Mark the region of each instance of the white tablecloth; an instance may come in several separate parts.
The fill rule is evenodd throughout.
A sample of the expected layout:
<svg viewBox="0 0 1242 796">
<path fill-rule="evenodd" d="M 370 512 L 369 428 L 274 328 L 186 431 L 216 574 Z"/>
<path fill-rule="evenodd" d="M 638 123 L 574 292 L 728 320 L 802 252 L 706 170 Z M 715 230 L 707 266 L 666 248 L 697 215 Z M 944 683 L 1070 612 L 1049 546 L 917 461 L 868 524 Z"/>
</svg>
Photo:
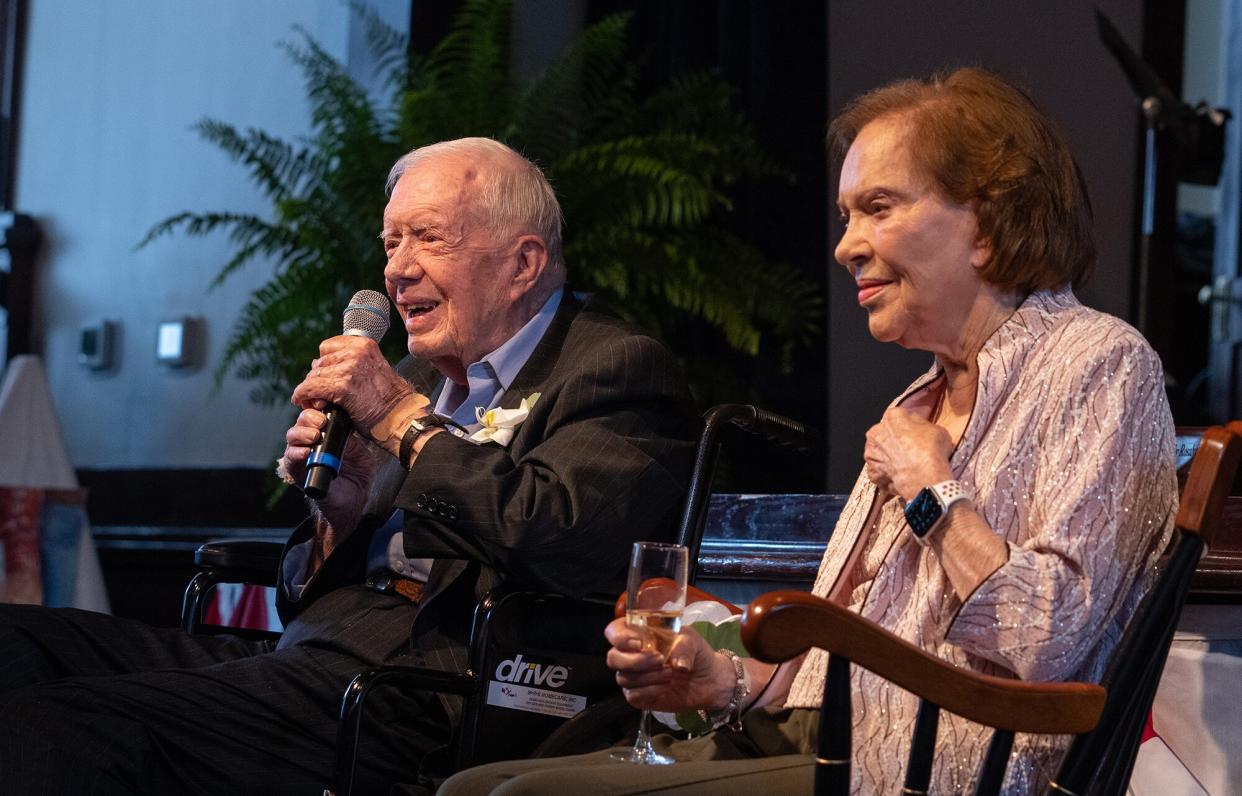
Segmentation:
<svg viewBox="0 0 1242 796">
<path fill-rule="evenodd" d="M 1142 745 L 1130 786 L 1135 796 L 1175 796 L 1209 794 L 1213 796 L 1242 796 L 1242 605 L 1186 605 L 1171 649 L 1153 707 L 1153 728 L 1159 737 L 1151 739 Z"/>
</svg>

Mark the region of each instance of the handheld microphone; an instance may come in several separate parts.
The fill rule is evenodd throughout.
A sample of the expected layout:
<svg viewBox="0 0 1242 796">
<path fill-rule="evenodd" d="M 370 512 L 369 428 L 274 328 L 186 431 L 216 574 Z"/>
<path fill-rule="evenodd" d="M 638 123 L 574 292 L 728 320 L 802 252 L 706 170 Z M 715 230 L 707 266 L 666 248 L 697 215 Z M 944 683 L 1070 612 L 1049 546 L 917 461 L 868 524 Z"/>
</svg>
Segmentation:
<svg viewBox="0 0 1242 796">
<path fill-rule="evenodd" d="M 328 403 L 324 410 L 327 417 L 320 440 L 312 449 L 307 464 L 307 472 L 303 490 L 308 497 L 318 500 L 326 496 L 332 480 L 339 474 L 342 454 L 348 437 L 352 429 L 352 423 L 347 413 L 332 403 Z M 388 329 L 390 305 L 387 296 L 374 290 L 361 290 L 354 295 L 345 310 L 343 320 L 343 331 L 345 335 L 365 336 L 378 342 Z"/>
</svg>

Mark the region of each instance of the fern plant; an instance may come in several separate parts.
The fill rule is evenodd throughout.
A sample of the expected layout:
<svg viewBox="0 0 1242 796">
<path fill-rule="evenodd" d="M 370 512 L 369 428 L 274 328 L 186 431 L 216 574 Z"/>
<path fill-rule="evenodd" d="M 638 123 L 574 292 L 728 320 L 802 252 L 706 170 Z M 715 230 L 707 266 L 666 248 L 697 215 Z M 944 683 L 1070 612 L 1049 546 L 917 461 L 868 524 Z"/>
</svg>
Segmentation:
<svg viewBox="0 0 1242 796">
<path fill-rule="evenodd" d="M 560 197 L 566 219 L 565 254 L 572 286 L 602 295 L 616 311 L 677 345 L 687 326 L 706 327 L 743 356 L 756 357 L 762 344 L 788 362 L 793 350 L 816 336 L 822 303 L 816 286 L 789 267 L 769 262 L 758 249 L 727 231 L 730 188 L 740 181 L 779 176 L 779 168 L 762 155 L 726 84 L 708 74 L 686 75 L 643 97 L 636 88 L 637 76 L 625 49 L 628 15 L 613 15 L 585 29 L 557 60 L 532 80 L 516 81 L 508 73 L 510 0 L 469 0 L 448 34 L 427 56 L 409 55 L 406 38 L 363 9 L 369 43 L 384 78 L 384 98 L 377 102 L 305 31 L 285 50 L 304 73 L 312 111 L 312 136 L 297 144 L 207 118 L 196 130 L 243 166 L 272 204 L 272 219 L 227 212 L 177 214 L 154 225 L 140 245 L 173 231 L 195 236 L 225 230 L 236 248 L 215 279 L 217 284 L 259 255 L 275 265 L 272 278 L 250 296 L 216 372 L 217 380 L 230 371 L 254 383 L 251 399 L 268 405 L 287 399 L 319 341 L 338 332 L 340 309 L 356 287 L 377 284 L 385 261 L 374 234 L 386 200 L 381 187 L 389 166 L 409 149 L 442 140 L 482 134 L 505 142 L 541 166 Z M 385 342 L 390 357 L 402 354 L 404 338 L 391 334 Z M 717 394 L 705 369 L 696 384 L 702 397 Z"/>
</svg>

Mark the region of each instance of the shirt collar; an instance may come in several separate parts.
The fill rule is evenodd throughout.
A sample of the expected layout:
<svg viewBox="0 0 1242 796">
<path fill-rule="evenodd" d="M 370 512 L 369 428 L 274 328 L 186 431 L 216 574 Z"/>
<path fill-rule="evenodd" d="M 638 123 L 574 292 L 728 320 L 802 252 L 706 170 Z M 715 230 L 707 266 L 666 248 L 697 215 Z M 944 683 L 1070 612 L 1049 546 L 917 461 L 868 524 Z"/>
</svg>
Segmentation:
<svg viewBox="0 0 1242 796">
<path fill-rule="evenodd" d="M 475 408 L 493 409 L 524 366 L 548 328 L 558 308 L 564 289 L 560 288 L 551 295 L 531 319 L 502 345 L 467 367 L 467 385 L 460 385 L 447 380 L 432 410 L 437 414 L 448 416 L 456 422 L 468 428 L 476 426 Z"/>
<path fill-rule="evenodd" d="M 488 365 L 493 373 L 501 391 L 508 389 L 532 353 L 549 326 L 558 308 L 563 292 L 562 288 L 556 291 L 547 299 L 539 310 L 522 328 L 499 347 L 484 357 L 481 362 Z"/>
</svg>

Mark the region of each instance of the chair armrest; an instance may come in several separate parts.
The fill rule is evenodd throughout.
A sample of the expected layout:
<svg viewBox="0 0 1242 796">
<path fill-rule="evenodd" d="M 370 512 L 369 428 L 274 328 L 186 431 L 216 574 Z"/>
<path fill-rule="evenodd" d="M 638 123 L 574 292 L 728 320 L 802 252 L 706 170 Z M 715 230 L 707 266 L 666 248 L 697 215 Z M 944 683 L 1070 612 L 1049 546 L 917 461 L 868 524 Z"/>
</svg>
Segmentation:
<svg viewBox="0 0 1242 796">
<path fill-rule="evenodd" d="M 200 546 L 194 554 L 194 562 L 200 569 L 187 586 L 183 599 L 181 615 L 181 628 L 191 634 L 205 631 L 202 616 L 206 598 L 218 583 L 246 583 L 274 587 L 278 582 L 278 569 L 283 543 L 275 540 L 233 539 L 208 542 Z M 269 637 L 273 634 L 249 631 L 232 631 L 241 635 Z"/>
<path fill-rule="evenodd" d="M 763 594 L 749 605 L 742 619 L 741 640 L 753 656 L 769 662 L 782 662 L 796 657 L 815 646 L 867 669 L 926 700 L 969 720 L 1016 732 L 1072 734 L 1091 730 L 1098 722 L 1106 693 L 1102 686 L 1086 683 L 1031 683 L 965 671 L 930 654 L 839 605 L 803 592 L 785 591 Z"/>
<path fill-rule="evenodd" d="M 461 695 L 467 695 L 477 691 L 480 677 L 470 672 L 455 672 L 419 667 L 394 666 L 388 665 L 367 670 L 356 675 L 348 686 L 343 696 L 340 719 L 344 722 L 351 716 L 370 689 L 383 685 Z"/>
<path fill-rule="evenodd" d="M 345 689 L 341 705 L 335 754 L 332 788 L 324 791 L 347 796 L 354 793 L 356 756 L 361 734 L 361 726 L 366 698 L 379 686 L 389 686 L 425 690 L 462 695 L 468 695 L 478 690 L 481 680 L 476 674 L 468 672 L 459 673 L 419 667 L 382 666 L 358 673 Z"/>
<path fill-rule="evenodd" d="M 717 602 L 728 608 L 731 614 L 736 615 L 743 613 L 743 609 L 706 591 L 693 586 L 688 586 L 686 599 L 687 603 L 703 601 Z M 620 618 L 625 616 L 627 601 L 627 592 L 622 592 L 617 599 L 614 608 L 615 617 Z M 653 579 L 643 584 L 642 588 L 667 588 L 667 584 L 671 582 L 667 579 Z"/>
<path fill-rule="evenodd" d="M 243 582 L 271 586 L 276 585 L 278 578 L 277 570 L 284 543 L 272 540 L 233 539 L 207 542 L 199 547 L 194 554 L 194 564 L 200 568 L 213 571 L 213 582 Z"/>
</svg>

